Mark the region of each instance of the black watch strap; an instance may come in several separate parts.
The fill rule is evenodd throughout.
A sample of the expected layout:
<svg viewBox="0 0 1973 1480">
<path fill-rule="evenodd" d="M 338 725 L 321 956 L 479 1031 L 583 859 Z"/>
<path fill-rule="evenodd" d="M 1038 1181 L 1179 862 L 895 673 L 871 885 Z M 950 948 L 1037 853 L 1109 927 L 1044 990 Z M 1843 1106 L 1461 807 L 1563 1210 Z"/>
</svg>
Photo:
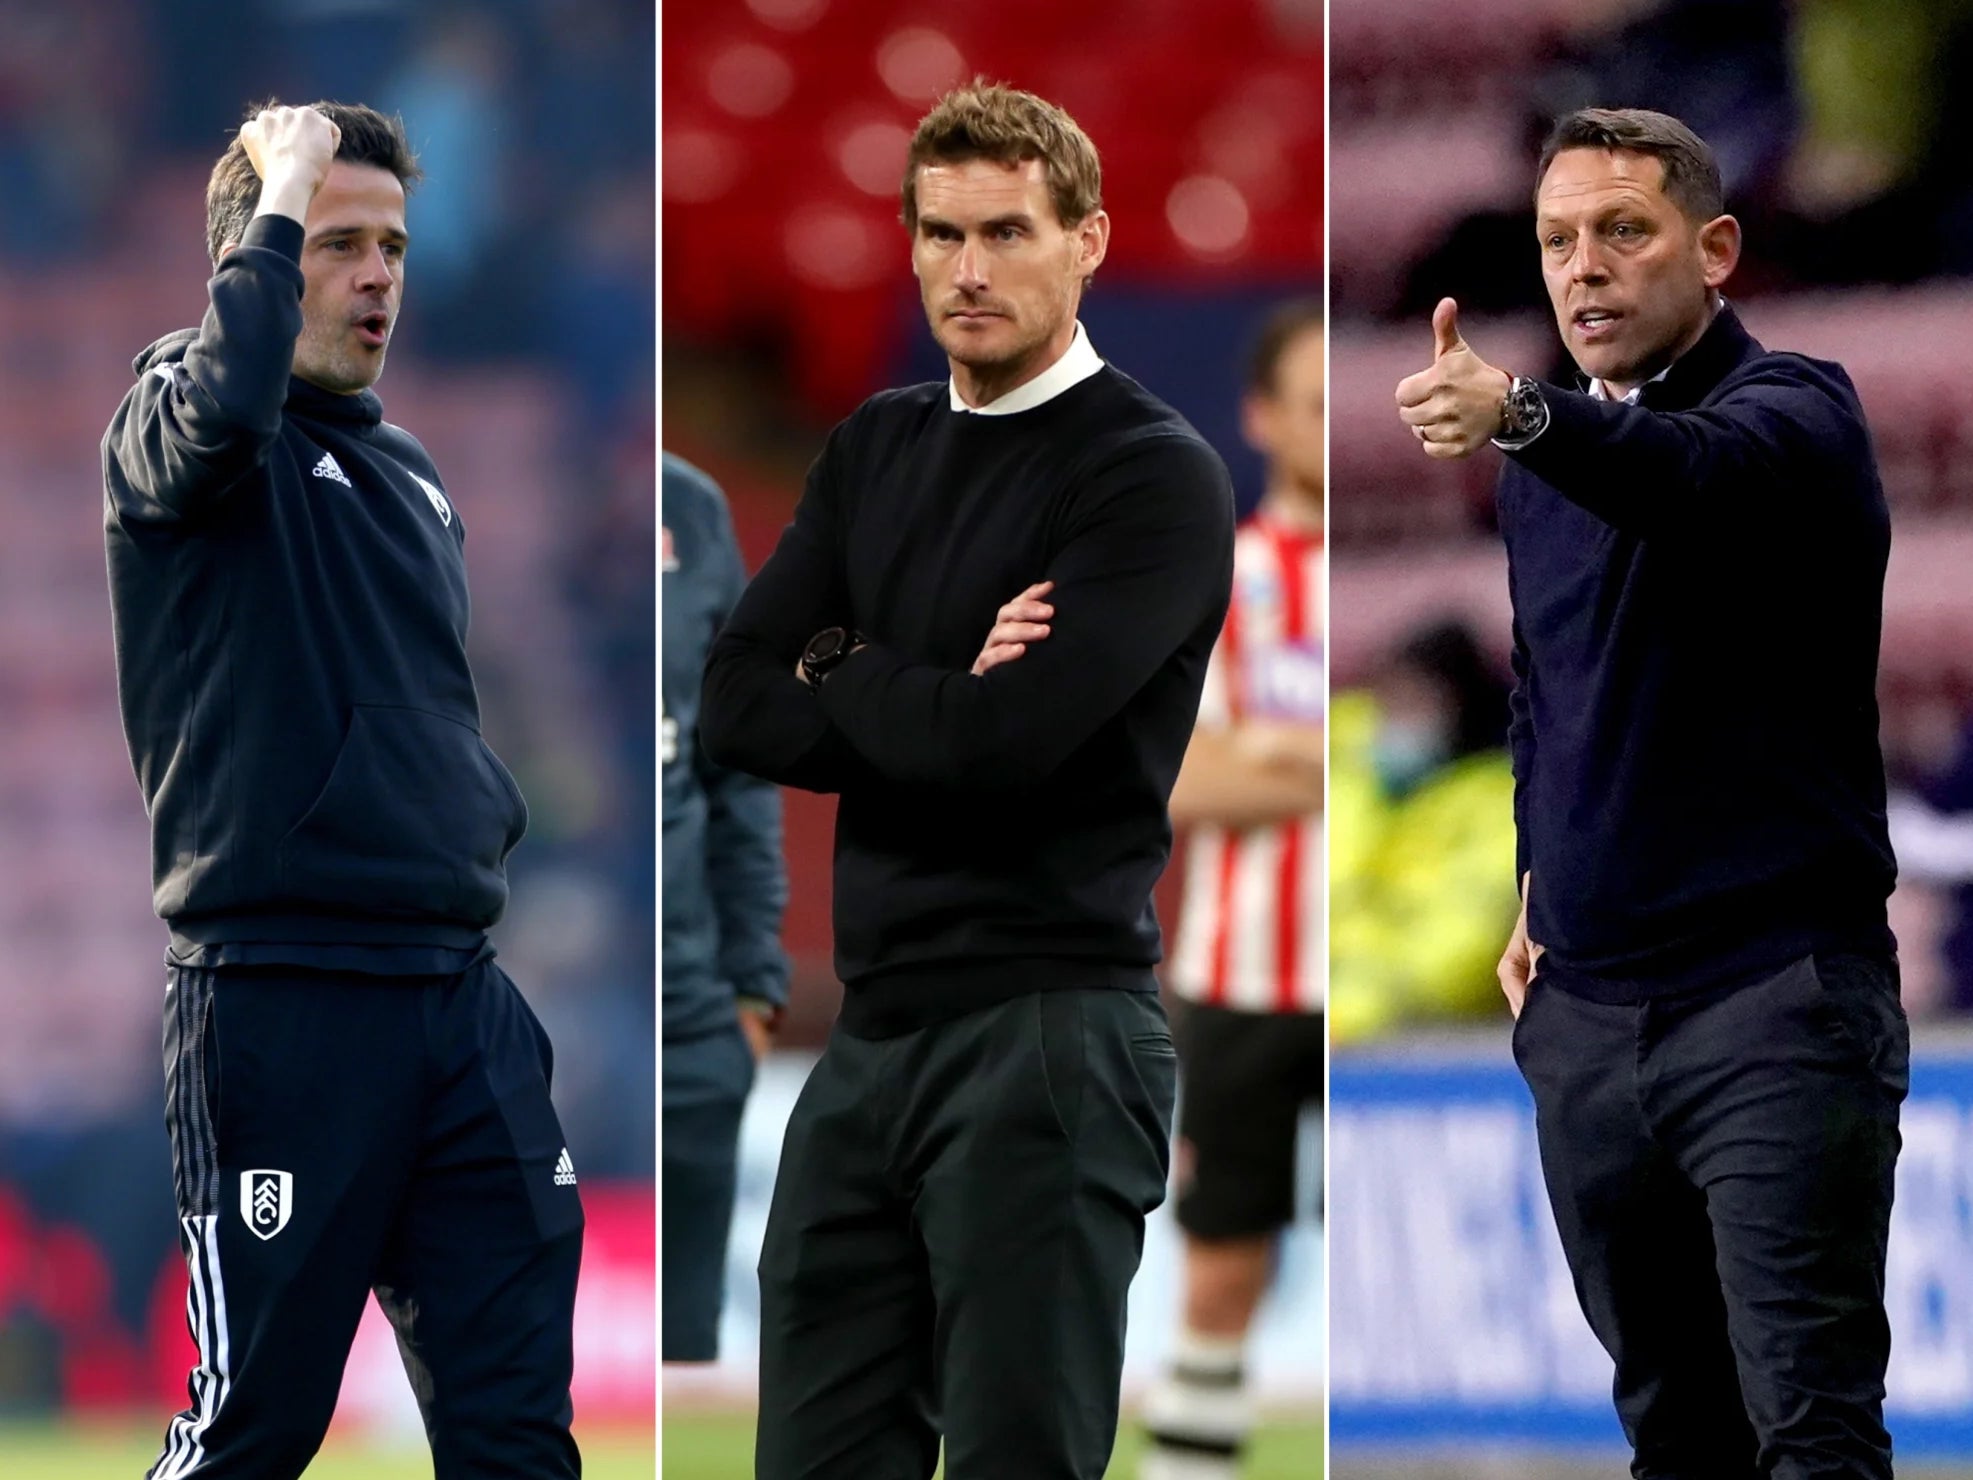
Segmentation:
<svg viewBox="0 0 1973 1480">
<path fill-rule="evenodd" d="M 824 629 L 811 638 L 804 650 L 801 659 L 803 674 L 811 684 L 819 684 L 824 677 L 844 660 L 863 640 L 860 633 L 838 626 Z"/>
</svg>

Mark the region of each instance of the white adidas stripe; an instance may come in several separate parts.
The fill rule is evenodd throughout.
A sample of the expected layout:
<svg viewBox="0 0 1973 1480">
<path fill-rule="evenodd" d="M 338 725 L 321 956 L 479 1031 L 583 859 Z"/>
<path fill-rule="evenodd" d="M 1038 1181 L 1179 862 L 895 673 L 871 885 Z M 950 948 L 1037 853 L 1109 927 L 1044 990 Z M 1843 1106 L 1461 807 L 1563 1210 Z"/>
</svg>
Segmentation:
<svg viewBox="0 0 1973 1480">
<path fill-rule="evenodd" d="M 223 1278 L 220 1271 L 217 1215 L 183 1218 L 187 1239 L 190 1282 L 187 1299 L 189 1320 L 202 1360 L 193 1373 L 194 1406 L 190 1413 L 181 1413 L 173 1419 L 166 1449 L 149 1480 L 179 1480 L 193 1473 L 204 1457 L 203 1438 L 230 1391 L 230 1352 Z"/>
<path fill-rule="evenodd" d="M 204 1284 L 199 1273 L 202 1249 L 193 1226 L 195 1218 L 181 1218 L 187 1240 L 188 1286 L 186 1300 L 187 1326 L 201 1352 L 205 1349 L 207 1328 Z M 172 1418 L 165 1455 L 152 1472 L 151 1480 L 160 1480 L 181 1474 L 191 1458 L 191 1425 L 185 1413 Z M 202 1355 L 202 1365 L 194 1369 L 191 1378 L 193 1415 L 203 1409 L 208 1391 Z"/>
</svg>

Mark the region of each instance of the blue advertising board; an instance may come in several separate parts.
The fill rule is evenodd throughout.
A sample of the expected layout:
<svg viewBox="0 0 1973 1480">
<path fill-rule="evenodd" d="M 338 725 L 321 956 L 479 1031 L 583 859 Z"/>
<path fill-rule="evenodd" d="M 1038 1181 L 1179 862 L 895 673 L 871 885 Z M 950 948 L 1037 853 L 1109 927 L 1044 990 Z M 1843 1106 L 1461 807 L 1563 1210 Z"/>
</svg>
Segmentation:
<svg viewBox="0 0 1973 1480">
<path fill-rule="evenodd" d="M 1622 1445 L 1610 1398 L 1612 1366 L 1580 1314 L 1540 1178 L 1531 1101 L 1501 1036 L 1476 1046 L 1394 1054 L 1338 1054 L 1331 1067 L 1329 1247 L 1331 1424 L 1333 1443 Z M 1893 1334 L 1887 1421 L 1901 1456 L 1973 1456 L 1973 1048 L 1921 1039 L 1915 1047 L 1887 1269 L 1887 1299 Z"/>
</svg>

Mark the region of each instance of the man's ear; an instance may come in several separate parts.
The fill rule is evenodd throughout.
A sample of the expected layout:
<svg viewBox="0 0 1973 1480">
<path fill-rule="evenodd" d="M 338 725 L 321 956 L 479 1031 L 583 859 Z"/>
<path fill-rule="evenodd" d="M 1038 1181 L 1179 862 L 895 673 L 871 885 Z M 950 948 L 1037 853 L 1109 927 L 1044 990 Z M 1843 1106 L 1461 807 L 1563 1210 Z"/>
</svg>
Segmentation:
<svg viewBox="0 0 1973 1480">
<path fill-rule="evenodd" d="M 1078 241 L 1078 266 L 1080 276 L 1086 281 L 1094 275 L 1106 256 L 1111 224 L 1107 212 L 1099 208 L 1091 213 L 1073 229 Z"/>
<path fill-rule="evenodd" d="M 1698 238 L 1704 266 L 1704 281 L 1708 289 L 1717 290 L 1728 280 L 1737 266 L 1742 246 L 1741 224 L 1733 216 L 1722 214 L 1700 228 Z"/>
</svg>

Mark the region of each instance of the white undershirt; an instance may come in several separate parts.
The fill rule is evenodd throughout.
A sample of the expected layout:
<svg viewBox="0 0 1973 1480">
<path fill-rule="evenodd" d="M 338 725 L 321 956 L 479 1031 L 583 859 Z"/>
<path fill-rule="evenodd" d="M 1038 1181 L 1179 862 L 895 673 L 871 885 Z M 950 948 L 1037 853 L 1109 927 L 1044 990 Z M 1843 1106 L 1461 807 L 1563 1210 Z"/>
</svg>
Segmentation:
<svg viewBox="0 0 1973 1480">
<path fill-rule="evenodd" d="M 1587 392 L 1592 398 L 1604 401 L 1620 400 L 1626 404 L 1636 404 L 1645 385 L 1662 381 L 1668 376 L 1671 366 L 1667 367 L 1656 375 L 1634 387 L 1620 398 L 1613 397 L 1605 383 L 1597 378 L 1590 378 Z"/>
<path fill-rule="evenodd" d="M 1667 367 L 1620 398 L 1624 404 L 1636 404 L 1644 386 L 1664 380 L 1672 367 Z M 1605 384 L 1600 379 L 1590 378 L 1587 393 L 1593 398 L 1605 401 L 1614 400 Z M 1706 328 L 1710 329 L 1713 320 L 1725 305 L 1726 301 L 1722 295 L 1715 298 L 1708 315 Z"/>
<path fill-rule="evenodd" d="M 1084 328 L 1078 319 L 1071 344 L 1058 360 L 1034 378 L 981 406 L 970 406 L 961 397 L 954 380 L 949 380 L 950 405 L 953 411 L 981 415 L 1010 415 L 1037 407 L 1098 372 L 1104 365 L 1090 344 Z"/>
</svg>

